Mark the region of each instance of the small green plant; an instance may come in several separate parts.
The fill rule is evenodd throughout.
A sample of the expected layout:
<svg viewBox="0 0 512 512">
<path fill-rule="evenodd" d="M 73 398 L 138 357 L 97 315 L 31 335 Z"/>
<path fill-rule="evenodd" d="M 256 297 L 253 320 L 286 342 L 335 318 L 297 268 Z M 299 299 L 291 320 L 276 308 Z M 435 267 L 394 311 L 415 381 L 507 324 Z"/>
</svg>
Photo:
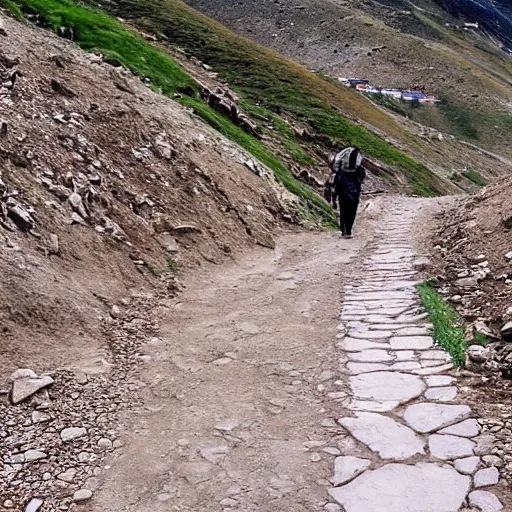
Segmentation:
<svg viewBox="0 0 512 512">
<path fill-rule="evenodd" d="M 461 319 L 457 312 L 437 293 L 431 282 L 427 281 L 418 285 L 417 288 L 423 305 L 427 311 L 431 322 L 434 326 L 431 333 L 435 341 L 451 355 L 454 366 L 459 367 L 465 365 L 467 344 Z"/>
<path fill-rule="evenodd" d="M 477 344 L 483 345 L 483 346 L 487 345 L 490 341 L 485 335 L 477 331 L 475 331 L 474 336 L 474 342 Z"/>
<path fill-rule="evenodd" d="M 20 21 L 23 17 L 23 15 L 19 7 L 14 1 L 10 0 L 2 0 L 2 2 L 0 2 L 0 5 L 3 5 L 7 11 L 9 15 L 15 18 Z"/>
<path fill-rule="evenodd" d="M 179 264 L 174 260 L 172 258 L 168 258 L 167 261 L 167 266 L 169 270 L 173 273 L 177 273 L 179 269 Z"/>
<path fill-rule="evenodd" d="M 480 174 L 475 170 L 471 169 L 462 173 L 463 175 L 464 176 L 472 182 L 479 186 L 484 186 L 487 184 L 487 180 Z"/>
</svg>

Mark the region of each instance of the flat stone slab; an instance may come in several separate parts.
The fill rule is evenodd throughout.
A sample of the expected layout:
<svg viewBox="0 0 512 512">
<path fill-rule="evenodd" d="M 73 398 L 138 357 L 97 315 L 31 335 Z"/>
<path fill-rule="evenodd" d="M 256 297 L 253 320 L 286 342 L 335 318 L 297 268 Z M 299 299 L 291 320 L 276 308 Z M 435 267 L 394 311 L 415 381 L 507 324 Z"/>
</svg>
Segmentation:
<svg viewBox="0 0 512 512">
<path fill-rule="evenodd" d="M 361 352 L 349 353 L 348 356 L 350 360 L 361 362 L 388 362 L 393 361 L 394 357 L 388 352 L 384 350 L 365 350 Z"/>
<path fill-rule="evenodd" d="M 382 331 L 372 330 L 374 331 L 366 330 L 355 330 L 351 329 L 349 332 L 349 336 L 357 339 L 372 340 L 385 340 L 390 338 L 394 334 L 390 331 Z"/>
<path fill-rule="evenodd" d="M 437 360 L 445 362 L 450 362 L 451 358 L 449 354 L 443 350 L 426 350 L 420 353 L 420 357 L 421 359 L 430 360 Z"/>
<path fill-rule="evenodd" d="M 476 456 L 472 456 L 464 458 L 455 460 L 454 465 L 456 470 L 463 474 L 468 475 L 473 475 L 477 470 L 481 462 L 480 457 Z"/>
<path fill-rule="evenodd" d="M 420 363 L 413 361 L 401 361 L 403 362 L 399 362 L 395 363 L 389 367 L 390 370 L 395 371 L 410 371 L 418 369 L 422 368 L 421 367 Z"/>
<path fill-rule="evenodd" d="M 417 376 L 396 372 L 391 372 L 381 371 L 350 377 L 350 383 L 355 396 L 359 398 L 375 401 L 396 401 L 403 403 L 419 396 L 424 392 L 426 386 L 423 380 Z"/>
<path fill-rule="evenodd" d="M 356 339 L 348 337 L 345 337 L 342 341 L 338 342 L 338 347 L 347 352 L 359 352 L 365 350 L 378 349 L 382 349 L 386 350 L 391 348 L 389 344 L 385 343 L 381 343 L 369 341 L 361 339 Z"/>
<path fill-rule="evenodd" d="M 446 372 L 453 369 L 453 366 L 450 362 L 449 364 L 439 365 L 441 366 L 429 367 L 425 367 L 418 370 L 415 370 L 411 373 L 424 376 L 433 375 Z"/>
<path fill-rule="evenodd" d="M 335 458 L 335 464 L 334 475 L 331 481 L 335 487 L 348 482 L 365 471 L 370 466 L 371 462 L 370 460 L 351 456 L 343 456 Z"/>
<path fill-rule="evenodd" d="M 455 435 L 457 436 L 471 438 L 477 436 L 480 432 L 480 427 L 478 423 L 475 419 L 468 419 L 464 421 L 443 429 L 438 432 L 441 434 Z"/>
<path fill-rule="evenodd" d="M 378 412 L 389 412 L 393 410 L 400 405 L 398 401 L 392 401 L 378 402 L 374 401 L 354 400 L 346 407 L 349 409 L 355 411 Z"/>
<path fill-rule="evenodd" d="M 435 434 L 430 436 L 429 437 L 429 447 L 431 455 L 442 460 L 451 460 L 464 457 L 472 456 L 475 443 L 469 439 L 456 436 Z"/>
<path fill-rule="evenodd" d="M 474 476 L 474 487 L 477 488 L 485 487 L 498 484 L 499 478 L 499 473 L 496 467 L 490 467 L 488 468 L 482 469 L 476 472 Z"/>
<path fill-rule="evenodd" d="M 391 348 L 394 350 L 426 350 L 431 348 L 434 344 L 433 339 L 429 336 L 395 336 L 390 339 Z"/>
<path fill-rule="evenodd" d="M 436 464 L 419 464 L 415 466 L 399 464 L 389 464 L 373 471 L 367 471 L 345 486 L 329 490 L 330 494 L 347 512 L 455 512 L 459 510 L 465 499 L 470 487 L 470 478 L 460 474 L 452 468 L 441 467 Z"/>
<path fill-rule="evenodd" d="M 503 506 L 498 498 L 494 494 L 484 491 L 475 491 L 469 494 L 469 502 L 470 506 L 474 507 L 478 507 L 482 512 L 499 512 L 503 510 Z"/>
<path fill-rule="evenodd" d="M 344 418 L 339 420 L 339 423 L 347 429 L 351 434 L 355 438 L 367 446 L 373 451 L 379 454 L 382 459 L 405 460 L 417 454 L 424 454 L 424 442 L 414 431 L 390 418 L 381 414 L 364 412 L 356 412 L 356 418 Z"/>
<path fill-rule="evenodd" d="M 389 368 L 385 364 L 381 363 L 366 363 L 350 362 L 347 364 L 347 368 L 351 374 L 356 375 L 363 374 L 380 371 L 386 370 Z"/>
<path fill-rule="evenodd" d="M 429 400 L 443 402 L 447 402 L 451 401 L 455 399 L 457 395 L 457 388 L 453 386 L 448 387 L 444 387 L 430 388 L 425 392 L 425 397 Z"/>
<path fill-rule="evenodd" d="M 435 375 L 433 376 L 429 376 L 424 379 L 429 387 L 441 387 L 448 386 L 455 382 L 456 378 L 449 376 L 439 375 Z"/>
<path fill-rule="evenodd" d="M 471 414 L 471 409 L 465 405 L 452 405 L 428 403 L 421 403 L 408 406 L 404 414 L 404 418 L 409 425 L 418 432 L 423 433 L 429 433 L 459 422 L 468 418 Z"/>
<path fill-rule="evenodd" d="M 418 359 L 417 358 L 414 351 L 399 351 L 395 353 L 396 355 L 395 361 L 399 362 L 400 361 L 415 361 Z"/>
</svg>

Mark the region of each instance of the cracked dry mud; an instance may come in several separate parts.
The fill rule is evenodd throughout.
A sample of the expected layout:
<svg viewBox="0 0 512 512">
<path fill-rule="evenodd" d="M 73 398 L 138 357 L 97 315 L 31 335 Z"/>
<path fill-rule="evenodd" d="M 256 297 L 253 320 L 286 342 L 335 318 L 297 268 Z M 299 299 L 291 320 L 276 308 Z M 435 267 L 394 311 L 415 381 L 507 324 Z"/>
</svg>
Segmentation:
<svg viewBox="0 0 512 512">
<path fill-rule="evenodd" d="M 141 376 L 143 405 L 124 416 L 125 447 L 113 456 L 91 501 L 80 505 L 79 511 L 162 512 L 166 511 L 295 512 L 449 512 L 470 511 L 497 512 L 505 510 L 496 471 L 486 466 L 484 455 L 491 453 L 492 444 L 479 442 L 480 429 L 470 405 L 459 400 L 456 374 L 446 355 L 429 337 L 429 325 L 414 287 L 420 275 L 414 271 L 416 224 L 438 205 L 436 201 L 396 198 L 383 217 L 363 216 L 354 240 L 340 240 L 336 233 L 304 233 L 281 236 L 275 252 L 259 249 L 237 262 L 194 275 L 179 299 L 161 303 L 158 311 L 160 336 L 144 348 L 148 363 Z M 339 294 L 344 285 L 340 325 Z"/>
</svg>

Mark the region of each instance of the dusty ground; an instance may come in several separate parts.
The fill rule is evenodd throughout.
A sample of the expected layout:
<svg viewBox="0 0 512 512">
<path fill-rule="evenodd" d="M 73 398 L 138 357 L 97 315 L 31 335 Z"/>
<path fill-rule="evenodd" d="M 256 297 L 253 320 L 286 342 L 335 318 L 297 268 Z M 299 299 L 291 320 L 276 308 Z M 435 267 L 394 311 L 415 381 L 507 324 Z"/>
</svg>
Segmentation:
<svg viewBox="0 0 512 512">
<path fill-rule="evenodd" d="M 341 241 L 337 233 L 300 233 L 280 237 L 275 251 L 256 249 L 237 262 L 212 271 L 199 273 L 186 281 L 187 289 L 178 299 L 159 307 L 161 341 L 147 346 L 143 351 L 152 357 L 141 377 L 145 384 L 145 407 L 128 417 L 127 450 L 113 461 L 112 469 L 105 473 L 105 486 L 86 510 L 131 510 L 141 512 L 172 510 L 219 510 L 237 502 L 236 511 L 304 511 L 322 510 L 334 458 L 322 449 L 343 447 L 346 440 L 334 422 L 341 408 L 325 392 L 339 392 L 344 386 L 338 373 L 333 341 L 335 337 L 341 286 L 357 274 L 358 257 L 371 237 L 372 226 L 368 218 L 358 229 L 359 237 Z M 326 389 L 318 388 L 325 379 Z"/>
<path fill-rule="evenodd" d="M 0 373 L 3 377 L 20 365 L 46 370 L 75 363 L 78 358 L 93 365 L 102 356 L 96 352 L 104 341 L 98 317 L 108 315 L 109 308 L 133 289 L 152 288 L 157 278 L 172 280 L 167 263 L 171 260 L 182 268 L 223 261 L 252 244 L 273 245 L 272 235 L 283 212 L 281 198 L 286 193 L 274 184 L 267 169 L 268 178 L 259 178 L 243 165 L 251 156 L 204 124 L 177 103 L 149 90 L 133 77 L 119 72 L 52 33 L 0 16 L 0 22 L 5 30 L 0 51 L 0 76 L 2 83 L 15 72 L 20 72 L 12 89 L 0 88 L 1 121 L 7 123 L 7 134 L 0 140 L 0 272 L 3 277 L 0 292 Z M 21 232 L 4 214 L 4 206 L 9 198 L 31 215 L 35 224 L 29 232 Z M 67 198 L 76 191 L 87 219 L 71 220 L 77 214 Z M 51 87 L 52 78 L 73 93 L 60 94 Z M 57 236 L 58 249 L 53 248 L 50 237 Z"/>
</svg>

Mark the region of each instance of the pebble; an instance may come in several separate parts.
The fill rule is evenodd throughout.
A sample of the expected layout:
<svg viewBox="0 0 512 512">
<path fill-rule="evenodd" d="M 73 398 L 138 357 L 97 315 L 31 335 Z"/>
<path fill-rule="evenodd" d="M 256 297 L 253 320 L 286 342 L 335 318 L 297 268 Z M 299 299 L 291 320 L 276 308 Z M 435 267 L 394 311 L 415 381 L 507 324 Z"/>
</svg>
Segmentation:
<svg viewBox="0 0 512 512">
<path fill-rule="evenodd" d="M 62 441 L 67 442 L 80 438 L 86 435 L 87 433 L 86 429 L 82 427 L 69 427 L 71 428 L 66 428 L 62 430 L 60 434 Z"/>
<path fill-rule="evenodd" d="M 73 501 L 76 502 L 80 502 L 88 500 L 91 498 L 93 494 L 91 490 L 85 489 L 80 489 L 75 492 L 73 496 Z"/>
<path fill-rule="evenodd" d="M 102 438 L 98 441 L 97 445 L 100 450 L 100 451 L 104 451 L 112 449 L 113 445 L 112 441 L 106 438 Z"/>
</svg>

